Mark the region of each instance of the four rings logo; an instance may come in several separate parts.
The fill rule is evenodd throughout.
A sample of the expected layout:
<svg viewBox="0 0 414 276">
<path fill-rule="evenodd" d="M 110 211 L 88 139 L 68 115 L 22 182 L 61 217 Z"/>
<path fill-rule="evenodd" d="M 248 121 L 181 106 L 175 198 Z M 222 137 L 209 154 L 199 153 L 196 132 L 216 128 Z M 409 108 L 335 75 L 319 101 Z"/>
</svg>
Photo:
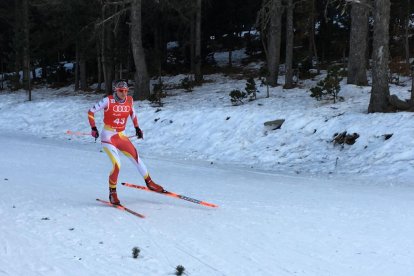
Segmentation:
<svg viewBox="0 0 414 276">
<path fill-rule="evenodd" d="M 113 111 L 116 112 L 130 112 L 130 107 L 128 106 L 114 105 L 113 107 Z"/>
</svg>

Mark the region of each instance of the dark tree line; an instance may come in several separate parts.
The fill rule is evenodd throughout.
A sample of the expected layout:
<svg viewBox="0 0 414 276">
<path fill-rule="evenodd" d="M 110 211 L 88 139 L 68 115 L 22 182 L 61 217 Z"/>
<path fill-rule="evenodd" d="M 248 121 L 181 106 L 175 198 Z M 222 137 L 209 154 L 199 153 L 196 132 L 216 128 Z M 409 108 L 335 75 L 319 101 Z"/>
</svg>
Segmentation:
<svg viewBox="0 0 414 276">
<path fill-rule="evenodd" d="M 195 86 L 203 83 L 203 72 L 222 70 L 214 66 L 212 55 L 215 51 L 228 51 L 228 68 L 232 67 L 232 54 L 234 50 L 245 48 L 251 60 L 265 60 L 266 67 L 255 74 L 264 76 L 268 85 L 277 86 L 280 74 L 285 74 L 284 87 L 288 89 L 294 87 L 293 74 L 300 71 L 300 76 L 306 77 L 310 69 L 321 70 L 333 63 L 341 63 L 347 70 L 349 84 L 368 85 L 367 70 L 372 68 L 372 93 L 368 111 L 373 112 L 383 112 L 392 110 L 413 108 L 412 100 L 406 102 L 390 97 L 388 86 L 390 70 L 411 75 L 410 50 L 411 25 L 413 5 L 410 0 L 238 0 L 164 0 L 160 1 L 152 0 L 1 0 L 0 5 L 0 24 L 5 27 L 0 29 L 1 67 L 2 72 L 23 72 L 23 82 L 17 74 L 9 77 L 17 89 L 21 85 L 30 91 L 30 80 L 58 85 L 74 83 L 76 90 L 88 90 L 91 83 L 98 83 L 98 89 L 111 94 L 113 80 L 121 78 L 134 80 L 134 99 L 147 99 L 150 95 L 149 78 L 170 73 L 187 73 Z M 62 61 L 74 62 L 74 72 L 69 74 L 63 67 Z M 41 75 L 37 74 L 34 68 L 42 68 Z M 169 42 L 176 42 L 175 47 L 168 47 Z M 281 64 L 285 65 L 284 73 L 279 70 Z"/>
</svg>

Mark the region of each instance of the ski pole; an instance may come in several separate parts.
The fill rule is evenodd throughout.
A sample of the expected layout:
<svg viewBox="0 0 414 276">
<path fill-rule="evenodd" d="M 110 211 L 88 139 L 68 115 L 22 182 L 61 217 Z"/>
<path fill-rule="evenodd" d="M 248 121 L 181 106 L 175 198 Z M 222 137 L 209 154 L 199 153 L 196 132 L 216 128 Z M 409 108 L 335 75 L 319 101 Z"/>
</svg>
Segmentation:
<svg viewBox="0 0 414 276">
<path fill-rule="evenodd" d="M 67 135 L 82 136 L 90 136 L 91 134 L 91 133 L 76 131 L 67 130 L 66 133 Z M 137 138 L 137 136 L 136 135 L 132 135 L 130 136 L 126 136 L 130 139 L 133 138 Z"/>
<path fill-rule="evenodd" d="M 83 132 L 77 131 L 76 132 L 69 130 L 68 130 L 67 129 L 66 134 L 70 135 L 79 136 L 88 136 L 92 134 L 90 133 Z"/>
</svg>

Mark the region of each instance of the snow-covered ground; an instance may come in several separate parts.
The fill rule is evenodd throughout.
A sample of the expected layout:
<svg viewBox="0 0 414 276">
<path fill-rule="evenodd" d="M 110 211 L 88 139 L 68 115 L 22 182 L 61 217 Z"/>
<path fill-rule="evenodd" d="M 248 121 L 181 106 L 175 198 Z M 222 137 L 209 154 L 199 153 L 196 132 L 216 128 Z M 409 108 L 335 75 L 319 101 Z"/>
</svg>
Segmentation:
<svg viewBox="0 0 414 276">
<path fill-rule="evenodd" d="M 240 106 L 231 106 L 229 92 L 234 89 L 244 90 L 246 80 L 237 80 L 219 75 L 205 76 L 210 81 L 190 92 L 179 90 L 168 90 L 169 97 L 163 99 L 164 106 L 160 108 L 152 106 L 149 102 L 135 102 L 141 128 L 144 130 L 145 140 L 139 142 L 141 152 L 145 155 L 176 159 L 201 160 L 252 168 L 282 172 L 286 174 L 318 174 L 349 177 L 366 177 L 384 183 L 411 183 L 414 176 L 414 114 L 406 112 L 386 114 L 367 114 L 370 88 L 343 84 L 340 94 L 346 100 L 335 104 L 317 101 L 309 96 L 309 89 L 315 82 L 308 81 L 301 84 L 301 88 L 284 90 L 280 87 L 270 89 L 270 98 L 266 98 L 266 87 L 259 87 L 258 100 L 246 103 Z M 43 137 L 65 140 L 69 143 L 92 143 L 91 137 L 70 137 L 64 133 L 68 130 L 89 132 L 90 128 L 87 119 L 86 112 L 95 103 L 101 99 L 103 95 L 91 94 L 85 95 L 73 93 L 73 86 L 57 90 L 41 89 L 33 90 L 33 102 L 28 102 L 26 92 L 0 93 L 0 120 L 3 131 L 29 133 Z M 332 144 L 333 135 L 344 131 L 360 134 L 355 144 L 342 146 Z M 286 119 L 280 130 L 274 130 L 263 123 L 276 119 Z M 392 87 L 392 92 L 403 98 L 409 98 L 408 86 L 404 87 Z M 185 76 L 165 77 L 164 83 L 177 83 Z M 98 128 L 102 126 L 102 113 L 97 113 Z M 133 135 L 133 128 L 130 123 L 126 131 Z M 392 134 L 391 139 L 385 140 L 385 134 Z"/>
<path fill-rule="evenodd" d="M 1 135 L 0 142 L 3 146 L 0 162 L 2 190 L 0 204 L 0 275 L 173 275 L 176 266 L 183 265 L 189 275 L 347 275 L 411 275 L 414 271 L 414 241 L 412 237 L 414 222 L 413 188 L 409 186 L 372 185 L 363 182 L 351 183 L 333 179 L 312 178 L 296 176 L 292 177 L 252 170 L 175 160 L 171 161 L 144 156 L 154 178 L 171 190 L 218 204 L 219 209 L 212 209 L 155 194 L 122 187 L 118 189 L 122 202 L 127 206 L 146 215 L 145 220 L 95 202 L 96 197 L 107 198 L 107 175 L 110 165 L 99 144 L 78 144 L 14 133 Z M 119 179 L 142 184 L 136 171 L 125 162 Z M 138 259 L 132 258 L 132 247 L 139 247 L 141 251 Z"/>
<path fill-rule="evenodd" d="M 100 145 L 89 136 L 67 136 L 66 130 L 89 132 L 86 111 L 103 95 L 74 93 L 72 87 L 55 90 L 42 88 L 33 91 L 33 101 L 29 102 L 24 91 L 0 93 L 0 123 L 2 127 L 0 169 L 0 275 L 173 275 L 176 265 L 183 265 L 188 275 L 408 275 L 414 274 L 414 200 L 413 114 L 404 112 L 389 114 L 367 114 L 370 88 L 343 84 L 340 94 L 346 101 L 335 104 L 314 101 L 307 90 L 315 82 L 304 82 L 295 90 L 284 90 L 280 87 L 270 89 L 271 98 L 265 98 L 266 87 L 260 87 L 259 99 L 240 106 L 232 106 L 228 94 L 233 89 L 244 89 L 245 82 L 218 75 L 209 75 L 207 83 L 191 92 L 170 90 L 162 108 L 151 106 L 149 102 L 134 102 L 145 139 L 140 141 L 134 140 L 154 179 L 170 190 L 220 205 L 216 210 L 155 194 L 122 187 L 118 188 L 122 204 L 148 216 L 144 220 L 98 203 L 95 198 L 107 199 L 107 178 L 111 165 Z M 332 145 L 333 134 L 341 131 L 357 132 L 360 136 L 352 146 Z M 142 180 L 129 162 L 124 158 L 119 180 L 142 184 Z M 286 119 L 280 130 L 264 127 L 264 121 Z M 402 97 L 408 97 L 408 87 L 392 87 L 392 92 Z M 140 257 L 133 260 L 131 250 L 136 246 L 141 249 Z M 183 76 L 165 78 L 165 83 L 177 83 Z M 133 134 L 133 126 L 129 123 L 126 133 Z M 95 115 L 101 127 L 102 113 Z M 386 141 L 384 134 L 394 134 Z"/>
</svg>

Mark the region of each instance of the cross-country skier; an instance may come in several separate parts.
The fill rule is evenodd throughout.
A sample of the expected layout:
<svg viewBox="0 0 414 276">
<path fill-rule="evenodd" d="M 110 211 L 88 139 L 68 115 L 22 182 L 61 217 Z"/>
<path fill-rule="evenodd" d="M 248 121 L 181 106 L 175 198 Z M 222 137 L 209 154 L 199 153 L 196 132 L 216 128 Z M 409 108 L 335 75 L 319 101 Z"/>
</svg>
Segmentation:
<svg viewBox="0 0 414 276">
<path fill-rule="evenodd" d="M 148 188 L 155 191 L 160 192 L 164 191 L 163 187 L 157 184 L 152 180 L 144 163 L 140 158 L 136 149 L 124 132 L 128 116 L 130 116 L 134 125 L 138 139 L 143 139 L 143 133 L 139 126 L 137 117 L 133 105 L 133 98 L 128 95 L 129 88 L 127 82 L 123 81 L 116 81 L 113 95 L 108 96 L 103 99 L 92 107 L 88 112 L 88 119 L 92 130 L 91 135 L 96 139 L 100 136 L 102 144 L 104 150 L 111 161 L 113 166 L 109 176 L 109 199 L 112 204 L 120 204 L 117 194 L 116 189 L 117 182 L 120 169 L 120 162 L 119 151 L 125 154 L 133 163 L 139 172 L 143 177 Z M 101 135 L 99 133 L 95 123 L 94 113 L 104 109 L 104 116 L 103 120 L 104 124 Z"/>
</svg>

